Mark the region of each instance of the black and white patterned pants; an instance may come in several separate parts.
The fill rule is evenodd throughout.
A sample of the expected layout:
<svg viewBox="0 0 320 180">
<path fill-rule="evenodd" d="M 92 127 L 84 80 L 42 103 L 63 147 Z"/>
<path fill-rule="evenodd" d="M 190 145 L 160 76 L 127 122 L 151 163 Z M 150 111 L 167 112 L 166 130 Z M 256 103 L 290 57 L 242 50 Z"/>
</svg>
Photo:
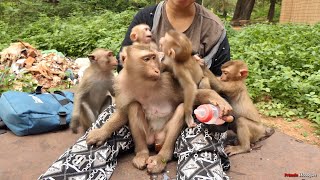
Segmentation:
<svg viewBox="0 0 320 180">
<path fill-rule="evenodd" d="M 81 179 L 94 180 L 101 180 L 110 179 L 111 176 L 117 164 L 117 158 L 118 154 L 133 148 L 133 140 L 128 126 L 123 127 L 114 133 L 111 138 L 106 141 L 101 147 L 87 146 L 86 139 L 88 133 L 91 129 L 100 128 L 108 119 L 115 109 L 115 105 L 111 105 L 99 115 L 98 120 L 94 123 L 93 127 L 86 132 L 77 142 L 66 151 L 50 166 L 46 172 L 39 177 L 39 180 Z M 183 130 L 177 140 L 174 155 L 178 160 L 177 175 L 177 179 L 186 180 L 196 179 L 207 180 L 218 180 L 229 179 L 224 172 L 230 168 L 230 163 L 227 156 L 224 151 L 223 143 L 226 138 L 226 132 L 218 133 L 220 132 L 211 133 L 206 127 L 206 125 L 200 123 L 194 128 L 187 128 Z"/>
</svg>

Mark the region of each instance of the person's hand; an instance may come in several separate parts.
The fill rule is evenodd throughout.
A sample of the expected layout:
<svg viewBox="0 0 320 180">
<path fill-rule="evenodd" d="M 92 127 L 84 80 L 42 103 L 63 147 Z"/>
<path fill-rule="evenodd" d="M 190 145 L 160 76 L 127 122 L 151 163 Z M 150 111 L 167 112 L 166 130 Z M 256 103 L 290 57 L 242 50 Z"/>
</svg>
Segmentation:
<svg viewBox="0 0 320 180">
<path fill-rule="evenodd" d="M 224 116 L 223 115 L 222 120 L 224 120 L 225 122 L 229 122 L 229 123 L 234 121 L 234 116 L 228 115 Z"/>
</svg>

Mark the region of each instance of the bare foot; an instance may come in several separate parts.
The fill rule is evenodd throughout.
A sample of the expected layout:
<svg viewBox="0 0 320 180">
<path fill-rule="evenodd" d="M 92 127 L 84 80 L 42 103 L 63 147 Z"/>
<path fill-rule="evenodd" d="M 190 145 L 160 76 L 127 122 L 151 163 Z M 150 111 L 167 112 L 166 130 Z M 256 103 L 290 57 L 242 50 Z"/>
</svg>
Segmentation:
<svg viewBox="0 0 320 180">
<path fill-rule="evenodd" d="M 137 153 L 135 157 L 134 157 L 132 161 L 134 166 L 139 169 L 141 170 L 145 168 L 146 168 L 147 163 L 146 162 L 149 157 L 149 153 L 147 152 L 139 152 L 141 153 Z"/>
<path fill-rule="evenodd" d="M 157 154 L 157 155 L 149 157 L 147 161 L 147 169 L 149 173 L 159 173 L 163 171 L 164 171 L 165 168 L 167 164 L 167 160 L 162 157 L 161 155 Z"/>
</svg>

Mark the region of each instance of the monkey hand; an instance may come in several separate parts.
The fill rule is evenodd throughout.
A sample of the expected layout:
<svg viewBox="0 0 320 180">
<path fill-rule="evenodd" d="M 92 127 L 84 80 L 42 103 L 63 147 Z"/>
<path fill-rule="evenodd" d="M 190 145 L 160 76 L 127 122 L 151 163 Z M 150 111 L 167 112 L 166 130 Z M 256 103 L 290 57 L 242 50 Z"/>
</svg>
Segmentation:
<svg viewBox="0 0 320 180">
<path fill-rule="evenodd" d="M 206 65 L 204 59 L 200 58 L 198 54 L 196 54 L 193 56 L 197 63 L 202 67 L 204 67 Z"/>
<path fill-rule="evenodd" d="M 100 146 L 105 142 L 108 137 L 107 132 L 104 131 L 104 129 L 95 129 L 91 130 L 88 134 L 86 141 L 88 145 L 95 145 Z"/>
<path fill-rule="evenodd" d="M 185 115 L 185 121 L 188 127 L 191 128 L 198 126 L 197 125 L 194 121 L 193 117 L 191 116 L 193 115 Z"/>
<path fill-rule="evenodd" d="M 230 104 L 224 99 L 223 98 L 219 98 L 220 99 L 215 102 L 216 103 L 211 103 L 214 105 L 219 106 L 220 112 L 220 117 L 224 116 L 229 115 L 232 110 L 232 108 Z"/>
<path fill-rule="evenodd" d="M 165 168 L 167 164 L 167 160 L 159 154 L 152 156 L 148 158 L 147 163 L 147 169 L 149 173 L 158 173 L 162 172 Z"/>
</svg>

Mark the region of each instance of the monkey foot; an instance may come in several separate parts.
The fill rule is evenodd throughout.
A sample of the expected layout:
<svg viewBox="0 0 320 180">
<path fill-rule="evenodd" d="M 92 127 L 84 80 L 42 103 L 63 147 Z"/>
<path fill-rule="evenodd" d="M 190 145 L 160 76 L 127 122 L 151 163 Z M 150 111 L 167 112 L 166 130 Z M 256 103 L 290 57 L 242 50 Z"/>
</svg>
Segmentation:
<svg viewBox="0 0 320 180">
<path fill-rule="evenodd" d="M 167 164 L 167 160 L 160 155 L 158 153 L 157 155 L 149 157 L 147 161 L 147 169 L 149 173 L 159 173 L 163 171 L 164 171 L 165 168 Z"/>
<path fill-rule="evenodd" d="M 227 146 L 225 149 L 226 154 L 229 156 L 235 155 L 237 154 L 250 152 L 250 148 L 247 149 L 243 147 L 239 146 Z"/>
<path fill-rule="evenodd" d="M 106 140 L 107 139 L 107 135 L 103 130 L 99 129 L 95 129 L 91 130 L 88 134 L 86 141 L 88 145 L 92 145 L 96 144 L 98 146 L 102 145 Z"/>
<path fill-rule="evenodd" d="M 268 127 L 267 127 L 265 131 L 265 136 L 259 139 L 259 141 L 265 140 L 266 139 L 275 133 L 275 132 L 274 128 Z"/>
<path fill-rule="evenodd" d="M 185 122 L 186 122 L 188 127 L 191 128 L 198 126 L 197 125 L 194 120 L 192 116 L 193 115 L 189 115 L 191 116 L 185 117 Z"/>
<path fill-rule="evenodd" d="M 149 157 L 149 153 L 145 152 L 140 152 L 142 153 L 137 153 L 135 157 L 134 157 L 132 161 L 134 166 L 138 169 L 142 170 L 142 169 L 146 168 L 147 163 L 146 162 Z"/>
</svg>

